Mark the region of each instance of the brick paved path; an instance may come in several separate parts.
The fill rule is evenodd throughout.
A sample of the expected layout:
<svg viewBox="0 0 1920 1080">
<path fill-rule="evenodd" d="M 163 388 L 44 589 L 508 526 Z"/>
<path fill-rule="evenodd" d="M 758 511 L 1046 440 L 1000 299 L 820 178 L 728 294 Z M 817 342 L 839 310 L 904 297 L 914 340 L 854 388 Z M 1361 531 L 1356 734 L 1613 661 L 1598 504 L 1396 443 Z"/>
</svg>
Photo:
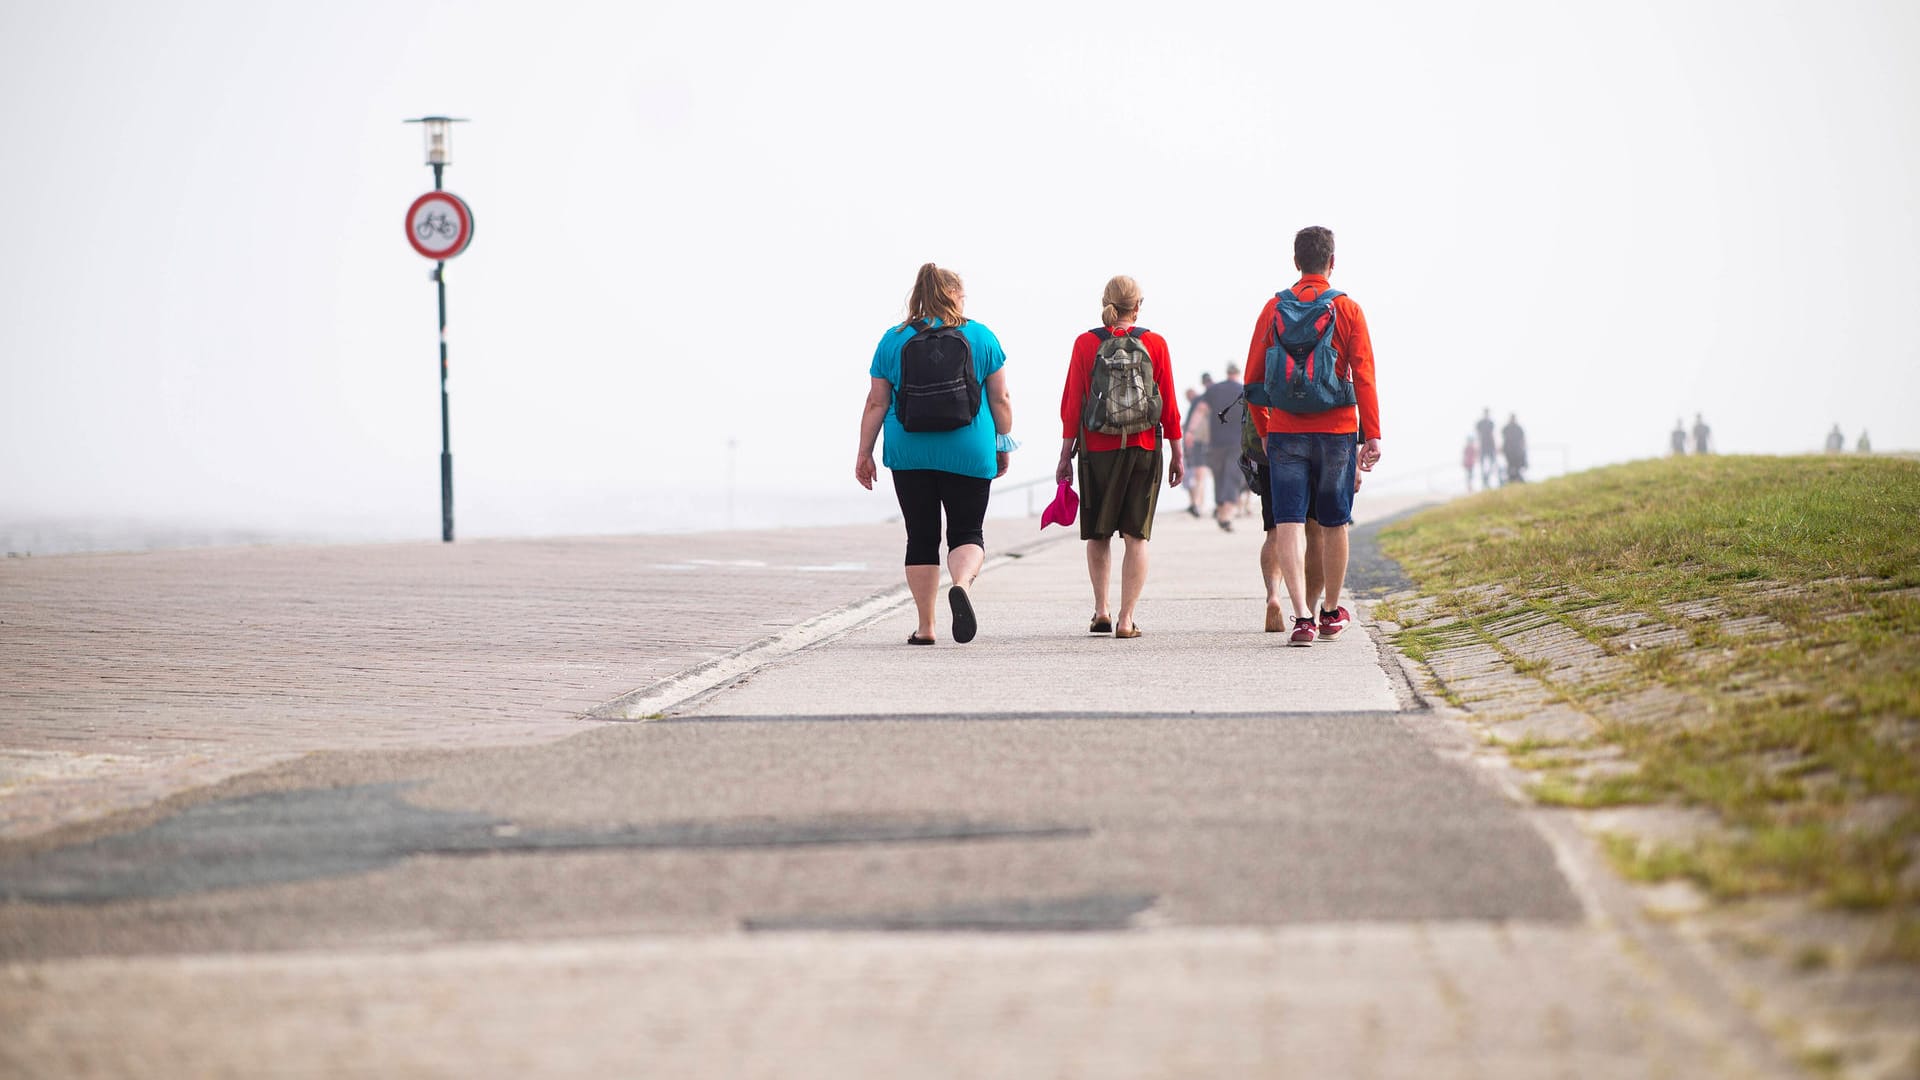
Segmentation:
<svg viewBox="0 0 1920 1080">
<path fill-rule="evenodd" d="M 596 704 L 901 582 L 899 526 L 875 525 L 768 532 L 317 547 L 260 547 L 0 560 L 0 836 L 18 836 L 125 808 L 309 751 L 495 745 L 563 736 Z"/>
</svg>

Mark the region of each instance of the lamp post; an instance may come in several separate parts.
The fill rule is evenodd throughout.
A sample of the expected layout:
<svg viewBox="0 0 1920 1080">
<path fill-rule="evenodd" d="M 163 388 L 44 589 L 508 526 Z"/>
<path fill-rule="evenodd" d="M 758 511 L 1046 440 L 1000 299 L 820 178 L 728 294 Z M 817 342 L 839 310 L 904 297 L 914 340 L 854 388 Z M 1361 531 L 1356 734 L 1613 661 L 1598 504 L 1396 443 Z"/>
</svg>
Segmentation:
<svg viewBox="0 0 1920 1080">
<path fill-rule="evenodd" d="M 434 171 L 434 191 L 418 198 L 408 212 L 408 240 L 419 254 L 436 261 L 431 277 L 437 285 L 439 320 L 439 355 L 442 434 L 441 471 L 441 501 L 443 542 L 453 541 L 452 459 L 450 449 L 450 418 L 447 385 L 448 359 L 446 332 L 446 293 L 444 277 L 445 261 L 463 251 L 472 238 L 473 224 L 471 211 L 459 197 L 443 191 L 443 170 L 450 162 L 451 125 L 465 120 L 443 116 L 429 116 L 405 121 L 422 125 L 425 143 L 425 161 Z"/>
</svg>

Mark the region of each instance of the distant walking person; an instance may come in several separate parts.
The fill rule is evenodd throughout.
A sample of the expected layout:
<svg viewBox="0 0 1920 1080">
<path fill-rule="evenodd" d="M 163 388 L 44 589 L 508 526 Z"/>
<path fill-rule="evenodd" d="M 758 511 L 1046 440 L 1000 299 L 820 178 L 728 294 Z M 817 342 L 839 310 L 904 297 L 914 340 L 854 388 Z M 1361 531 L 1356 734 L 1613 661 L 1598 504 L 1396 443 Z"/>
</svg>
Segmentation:
<svg viewBox="0 0 1920 1080">
<path fill-rule="evenodd" d="M 1839 453 L 1843 451 L 1845 440 L 1840 425 L 1836 422 L 1826 438 L 1825 449 L 1827 453 Z"/>
<path fill-rule="evenodd" d="M 1696 413 L 1696 420 L 1692 430 L 1694 454 L 1707 454 L 1711 452 L 1711 430 L 1704 420 L 1702 413 Z"/>
<path fill-rule="evenodd" d="M 1055 479 L 1063 484 L 1073 477 L 1076 450 L 1079 458 L 1080 524 L 1095 607 L 1088 631 L 1130 640 L 1142 636 L 1134 616 L 1148 571 L 1148 552 L 1163 462 L 1161 439 L 1167 447 L 1167 486 L 1179 486 L 1184 470 L 1180 412 L 1167 344 L 1163 337 L 1135 324 L 1144 298 L 1132 277 L 1116 276 L 1107 283 L 1102 296 L 1101 327 L 1080 334 L 1074 343 L 1061 401 L 1063 441 Z M 1121 600 L 1117 611 L 1109 605 L 1112 537 L 1117 530 L 1123 541 Z"/>
<path fill-rule="evenodd" d="M 969 642 L 977 633 L 977 618 L 968 592 L 984 561 L 983 521 L 993 479 L 1005 473 L 1011 449 L 1012 409 L 1003 371 L 1005 357 L 997 337 L 985 326 L 964 316 L 965 288 L 958 274 L 929 263 L 920 268 L 908 300 L 908 319 L 883 334 L 870 365 L 870 388 L 862 417 L 855 476 L 870 491 L 877 474 L 872 451 L 884 427 L 884 465 L 890 470 L 907 535 L 905 574 L 915 603 L 918 623 L 907 644 L 934 645 L 934 603 L 939 584 L 941 523 L 945 513 L 951 632 L 956 642 Z"/>
<path fill-rule="evenodd" d="M 1302 276 L 1294 285 L 1266 301 L 1257 318 L 1248 349 L 1248 403 L 1266 452 L 1281 576 L 1293 610 L 1292 646 L 1309 646 L 1319 637 L 1335 638 L 1349 626 L 1352 615 L 1339 603 L 1348 561 L 1351 511 L 1357 469 L 1370 471 L 1382 457 L 1372 346 L 1360 305 L 1328 284 L 1335 260 L 1333 232 L 1318 226 L 1302 229 L 1294 238 L 1294 264 Z M 1324 600 L 1309 596 L 1306 578 L 1306 524 L 1310 516 L 1324 531 L 1320 554 Z M 1269 626 L 1282 616 L 1276 597 L 1269 598 L 1266 615 Z"/>
<path fill-rule="evenodd" d="M 1492 488 L 1498 469 L 1496 458 L 1495 423 L 1492 417 L 1490 408 L 1484 408 L 1482 417 L 1474 424 L 1479 443 L 1478 451 L 1483 489 Z"/>
<path fill-rule="evenodd" d="M 1518 423 L 1516 414 L 1510 414 L 1509 420 L 1502 430 L 1502 452 L 1506 462 L 1506 478 L 1508 482 L 1525 482 L 1524 472 L 1528 466 L 1526 439 L 1524 430 Z"/>
<path fill-rule="evenodd" d="M 1202 507 L 1211 490 L 1206 462 L 1207 438 L 1212 425 L 1202 421 L 1206 414 L 1204 391 L 1212 385 L 1211 375 L 1204 372 L 1201 376 L 1202 391 L 1188 390 L 1188 407 L 1184 423 L 1185 458 L 1187 467 L 1184 481 L 1190 500 L 1187 512 L 1196 519 L 1202 516 Z"/>
<path fill-rule="evenodd" d="M 1478 451 L 1476 439 L 1471 435 L 1466 438 L 1462 453 L 1462 463 L 1465 473 L 1465 481 L 1466 489 L 1469 493 L 1473 490 L 1475 470 L 1478 459 Z"/>
<path fill-rule="evenodd" d="M 1670 446 L 1671 454 L 1677 456 L 1686 454 L 1688 443 L 1688 434 L 1682 418 L 1676 418 L 1676 424 L 1670 436 Z"/>
<path fill-rule="evenodd" d="M 1215 519 L 1220 530 L 1231 531 L 1233 517 L 1237 511 L 1243 478 L 1238 467 L 1240 427 L 1244 413 L 1244 388 L 1238 377 L 1242 371 L 1238 364 L 1228 363 L 1223 380 L 1214 383 L 1201 395 L 1209 414 L 1205 419 L 1209 426 L 1206 462 L 1214 485 Z"/>
<path fill-rule="evenodd" d="M 1863 428 L 1856 445 L 1856 452 L 1864 454 L 1872 453 L 1872 445 L 1867 430 Z"/>
</svg>

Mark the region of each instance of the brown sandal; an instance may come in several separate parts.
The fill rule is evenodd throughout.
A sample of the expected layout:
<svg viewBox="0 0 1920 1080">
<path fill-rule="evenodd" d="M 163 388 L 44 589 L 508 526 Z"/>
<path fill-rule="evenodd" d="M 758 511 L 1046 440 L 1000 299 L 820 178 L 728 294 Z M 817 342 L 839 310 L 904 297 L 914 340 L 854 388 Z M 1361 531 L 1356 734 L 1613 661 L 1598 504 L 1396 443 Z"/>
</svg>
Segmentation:
<svg viewBox="0 0 1920 1080">
<path fill-rule="evenodd" d="M 1118 639 L 1132 639 L 1142 637 L 1142 629 L 1137 625 L 1126 629 L 1115 628 L 1113 636 Z"/>
</svg>

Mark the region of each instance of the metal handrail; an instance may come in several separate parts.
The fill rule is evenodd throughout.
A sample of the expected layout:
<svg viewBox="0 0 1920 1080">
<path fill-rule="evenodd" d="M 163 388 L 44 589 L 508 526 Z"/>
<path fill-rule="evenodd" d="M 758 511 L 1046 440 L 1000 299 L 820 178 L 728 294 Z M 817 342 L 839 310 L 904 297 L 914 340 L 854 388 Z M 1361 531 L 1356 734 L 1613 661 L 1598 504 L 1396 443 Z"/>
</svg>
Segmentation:
<svg viewBox="0 0 1920 1080">
<path fill-rule="evenodd" d="M 1034 516 L 1040 513 L 1034 502 L 1036 491 L 1046 491 L 1050 499 L 1052 491 L 1057 487 L 1057 482 L 1052 475 L 1043 477 L 1007 483 L 1003 479 L 994 481 L 990 493 L 990 499 L 1025 491 L 1026 498 L 1027 516 Z"/>
</svg>

